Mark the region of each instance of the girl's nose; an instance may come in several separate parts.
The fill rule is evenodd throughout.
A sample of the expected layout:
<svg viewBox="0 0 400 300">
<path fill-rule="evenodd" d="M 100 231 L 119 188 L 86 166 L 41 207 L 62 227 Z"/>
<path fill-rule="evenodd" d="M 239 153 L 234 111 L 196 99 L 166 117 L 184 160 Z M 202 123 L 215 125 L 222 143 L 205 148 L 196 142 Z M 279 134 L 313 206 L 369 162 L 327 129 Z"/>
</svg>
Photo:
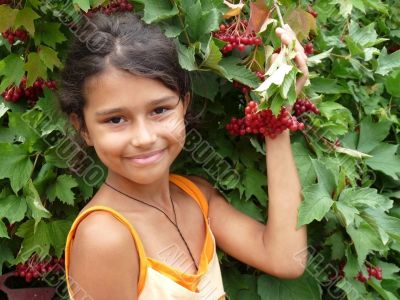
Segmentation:
<svg viewBox="0 0 400 300">
<path fill-rule="evenodd" d="M 134 129 L 133 130 L 134 133 L 131 140 L 131 144 L 135 147 L 144 147 L 148 146 L 152 144 L 156 141 L 157 136 L 155 131 L 152 125 L 145 121 L 140 121 L 138 120 Z"/>
</svg>

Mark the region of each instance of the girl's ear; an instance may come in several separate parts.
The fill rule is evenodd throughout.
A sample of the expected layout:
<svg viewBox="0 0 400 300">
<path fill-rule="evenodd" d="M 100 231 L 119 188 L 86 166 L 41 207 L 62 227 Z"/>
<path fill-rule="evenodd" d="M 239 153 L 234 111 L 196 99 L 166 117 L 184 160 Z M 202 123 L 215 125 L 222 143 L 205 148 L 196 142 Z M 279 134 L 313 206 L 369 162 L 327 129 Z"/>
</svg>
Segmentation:
<svg viewBox="0 0 400 300">
<path fill-rule="evenodd" d="M 84 140 L 88 146 L 93 146 L 93 144 L 90 138 L 90 136 L 88 132 L 84 126 L 83 127 L 79 118 L 76 113 L 71 113 L 69 117 L 70 122 L 71 122 L 74 127 Z"/>
<path fill-rule="evenodd" d="M 183 103 L 184 108 L 183 106 L 184 110 L 184 115 L 186 115 L 189 105 L 190 107 L 191 97 L 189 92 L 185 95 Z"/>
</svg>

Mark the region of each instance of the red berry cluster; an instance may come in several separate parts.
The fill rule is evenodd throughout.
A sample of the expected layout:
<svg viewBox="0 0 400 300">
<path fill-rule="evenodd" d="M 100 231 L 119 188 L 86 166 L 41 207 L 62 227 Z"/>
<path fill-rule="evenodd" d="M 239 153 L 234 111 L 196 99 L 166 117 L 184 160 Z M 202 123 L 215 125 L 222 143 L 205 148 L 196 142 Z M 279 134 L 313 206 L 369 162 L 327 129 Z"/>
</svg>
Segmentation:
<svg viewBox="0 0 400 300">
<path fill-rule="evenodd" d="M 112 13 L 121 12 L 125 12 L 125 11 L 129 12 L 133 10 L 134 6 L 126 0 L 111 0 L 109 4 L 105 6 L 102 5 L 97 7 L 91 8 L 85 15 L 89 17 L 93 15 L 94 13 L 99 12 L 107 15 L 111 15 Z"/>
<path fill-rule="evenodd" d="M 226 128 L 231 135 L 243 135 L 247 133 L 252 134 L 258 134 L 272 138 L 274 138 L 282 132 L 287 129 L 291 131 L 304 130 L 304 124 L 298 121 L 295 116 L 291 116 L 288 110 L 283 106 L 278 116 L 274 116 L 271 110 L 267 109 L 257 112 L 258 103 L 250 101 L 245 109 L 245 117 L 240 119 L 233 117 L 230 122 L 226 126 Z"/>
<path fill-rule="evenodd" d="M 311 5 L 308 5 L 307 10 L 307 12 L 311 14 L 314 18 L 317 18 L 318 14 L 313 8 Z"/>
<path fill-rule="evenodd" d="M 358 281 L 364 283 L 372 277 L 374 277 L 378 280 L 382 280 L 382 269 L 379 267 L 372 267 L 368 266 L 367 268 L 368 274 L 368 278 L 364 276 L 364 274 L 360 271 L 355 278 Z"/>
<path fill-rule="evenodd" d="M 294 110 L 294 114 L 295 116 L 299 116 L 304 113 L 308 112 L 312 112 L 316 114 L 320 114 L 320 110 L 316 107 L 314 103 L 313 103 L 308 99 L 297 99 L 293 106 Z"/>
<path fill-rule="evenodd" d="M 9 29 L 2 33 L 3 38 L 7 39 L 10 45 L 13 45 L 17 39 L 23 42 L 26 42 L 28 38 L 28 33 L 25 29 L 19 28 L 14 31 L 11 29 Z"/>
<path fill-rule="evenodd" d="M 314 50 L 312 42 L 308 42 L 305 46 L 304 44 L 304 53 L 308 56 L 312 55 L 314 52 Z"/>
<path fill-rule="evenodd" d="M 44 276 L 51 272 L 55 272 L 56 274 L 60 274 L 64 268 L 64 258 L 59 259 L 55 257 L 47 260 L 40 261 L 36 255 L 34 255 L 25 263 L 21 263 L 16 266 L 16 270 L 15 275 L 21 277 L 25 278 L 26 282 L 30 282 L 34 279 Z"/>
<path fill-rule="evenodd" d="M 221 24 L 218 31 L 213 33 L 213 36 L 228 43 L 220 51 L 225 54 L 230 52 L 235 48 L 241 51 L 245 50 L 246 45 L 255 45 L 257 46 L 262 44 L 262 38 L 255 36 L 257 35 L 253 32 L 249 34 L 245 32 L 248 25 L 248 20 L 240 20 L 237 22 L 233 22 L 230 24 Z"/>
<path fill-rule="evenodd" d="M 56 83 L 54 80 L 50 80 L 46 81 L 40 78 L 35 81 L 31 87 L 26 87 L 26 81 L 27 79 L 25 75 L 18 86 L 12 85 L 9 87 L 1 94 L 5 101 L 12 102 L 16 102 L 24 96 L 27 100 L 28 106 L 33 107 L 37 101 L 39 97 L 43 95 L 43 88 L 46 86 L 51 89 L 56 89 Z"/>
<path fill-rule="evenodd" d="M 245 94 L 249 93 L 251 89 L 250 87 L 241 83 L 237 81 L 233 81 L 233 87 L 234 87 L 241 90 L 242 93 Z M 256 71 L 255 73 L 258 78 L 262 81 L 266 80 L 265 79 L 264 73 L 260 71 Z"/>
</svg>

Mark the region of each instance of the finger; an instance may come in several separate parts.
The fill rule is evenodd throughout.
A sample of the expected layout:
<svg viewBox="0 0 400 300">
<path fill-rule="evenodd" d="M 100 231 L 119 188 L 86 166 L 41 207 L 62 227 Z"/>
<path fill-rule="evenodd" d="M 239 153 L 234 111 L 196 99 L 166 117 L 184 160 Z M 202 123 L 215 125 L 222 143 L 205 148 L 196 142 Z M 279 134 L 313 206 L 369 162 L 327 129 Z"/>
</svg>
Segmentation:
<svg viewBox="0 0 400 300">
<path fill-rule="evenodd" d="M 300 42 L 297 39 L 296 35 L 293 30 L 292 30 L 288 24 L 286 24 L 282 27 L 277 27 L 275 32 L 277 36 L 281 39 L 282 43 L 288 46 L 289 45 L 295 40 L 295 51 L 297 52 L 306 59 L 307 57 L 305 54 L 304 49 Z"/>
<path fill-rule="evenodd" d="M 273 53 L 271 57 L 271 63 L 273 63 L 276 59 L 278 57 L 278 53 Z"/>
<path fill-rule="evenodd" d="M 303 59 L 302 57 L 296 56 L 295 58 L 295 62 L 298 68 L 303 74 L 304 75 L 308 77 L 309 73 L 308 71 L 307 60 Z"/>
</svg>

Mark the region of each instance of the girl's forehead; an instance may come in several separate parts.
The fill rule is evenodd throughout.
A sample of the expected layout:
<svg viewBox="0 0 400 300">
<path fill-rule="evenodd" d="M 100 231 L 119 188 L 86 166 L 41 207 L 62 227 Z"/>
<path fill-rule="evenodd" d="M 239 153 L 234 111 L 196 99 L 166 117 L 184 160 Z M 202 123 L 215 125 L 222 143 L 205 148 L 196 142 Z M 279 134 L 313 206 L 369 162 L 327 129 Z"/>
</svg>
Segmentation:
<svg viewBox="0 0 400 300">
<path fill-rule="evenodd" d="M 113 68 L 88 78 L 84 85 L 84 92 L 89 105 L 94 104 L 95 106 L 107 104 L 111 101 L 114 102 L 135 102 L 139 105 L 144 105 L 156 99 L 178 97 L 178 94 L 174 91 L 166 87 L 158 80 L 144 77 L 132 74 L 126 71 Z"/>
</svg>

